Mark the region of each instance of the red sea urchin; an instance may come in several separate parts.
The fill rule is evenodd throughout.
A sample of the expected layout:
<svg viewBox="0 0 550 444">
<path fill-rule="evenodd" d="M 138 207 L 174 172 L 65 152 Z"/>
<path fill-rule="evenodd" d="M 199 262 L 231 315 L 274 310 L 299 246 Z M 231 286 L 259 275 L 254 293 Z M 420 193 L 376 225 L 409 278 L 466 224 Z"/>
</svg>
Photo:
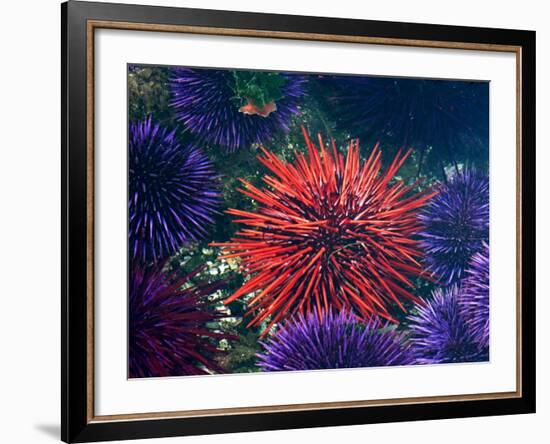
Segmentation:
<svg viewBox="0 0 550 444">
<path fill-rule="evenodd" d="M 319 135 L 319 148 L 303 130 L 309 155 L 297 154 L 295 163 L 285 163 L 264 148 L 259 160 L 273 175 L 263 176 L 268 188 L 260 189 L 241 179 L 246 189 L 240 191 L 258 203 L 255 213 L 233 209 L 227 212 L 239 218 L 234 221 L 246 226 L 229 243 L 213 244 L 224 247 L 224 258 L 240 258 L 242 269 L 251 278 L 224 302 L 229 303 L 245 295 L 256 293 L 248 302 L 248 315 L 257 311 L 249 325 L 258 325 L 272 316 L 266 331 L 275 323 L 298 312 L 308 314 L 333 308 L 350 310 L 358 317 L 368 319 L 377 316 L 394 321 L 389 310 L 394 303 L 404 311 L 403 300 L 418 301 L 409 290 L 413 285 L 411 278 L 422 274 L 418 244 L 414 237 L 421 229 L 416 212 L 434 194 L 413 191 L 414 185 L 392 180 L 410 153 L 399 153 L 385 171 L 381 171 L 381 150 L 376 145 L 365 162 L 360 161 L 358 141 L 349 142 L 346 155 L 338 153 L 335 143 L 328 150 Z"/>
</svg>

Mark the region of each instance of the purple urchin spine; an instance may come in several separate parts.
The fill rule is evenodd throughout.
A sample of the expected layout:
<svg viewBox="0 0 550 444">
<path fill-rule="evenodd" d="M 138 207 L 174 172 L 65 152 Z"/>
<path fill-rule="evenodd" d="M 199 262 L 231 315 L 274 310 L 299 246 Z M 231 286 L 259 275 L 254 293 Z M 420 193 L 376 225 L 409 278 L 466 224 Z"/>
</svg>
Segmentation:
<svg viewBox="0 0 550 444">
<path fill-rule="evenodd" d="M 465 168 L 452 176 L 447 183 L 440 185 L 438 195 L 431 199 L 419 216 L 424 228 L 420 234 L 422 247 L 425 253 L 425 264 L 427 268 L 442 286 L 457 283 L 463 278 L 471 257 L 483 248 L 483 242 L 488 242 L 489 230 L 489 184 L 488 177 L 470 168 Z"/>
<path fill-rule="evenodd" d="M 470 326 L 477 342 L 483 347 L 489 347 L 489 250 L 489 245 L 484 242 L 483 249 L 472 256 L 469 267 L 466 271 L 460 302 L 462 314 Z"/>
<path fill-rule="evenodd" d="M 174 68 L 171 80 L 172 97 L 171 104 L 175 110 L 177 119 L 184 124 L 186 128 L 201 140 L 218 145 L 231 152 L 254 143 L 264 143 L 272 139 L 276 134 L 288 132 L 292 117 L 299 112 L 298 104 L 304 93 L 305 77 L 289 74 L 281 74 L 286 81 L 280 92 L 282 96 L 276 103 L 276 110 L 266 117 L 258 115 L 249 115 L 239 112 L 239 108 L 234 102 L 234 92 L 232 88 L 233 76 L 232 71 L 206 69 Z"/>
<path fill-rule="evenodd" d="M 345 311 L 335 314 L 330 311 L 319 316 L 316 312 L 305 316 L 300 313 L 284 324 L 280 330 L 267 340 L 261 343 L 264 351 L 258 355 L 258 365 L 264 371 L 286 371 L 328 369 L 406 365 L 413 363 L 413 357 L 403 345 L 403 336 L 397 333 L 390 327 L 373 322 L 360 324 L 353 315 Z"/>
<path fill-rule="evenodd" d="M 209 374 L 213 372 L 224 372 L 216 360 L 216 355 L 220 353 L 215 342 L 221 339 L 235 339 L 223 333 L 212 329 L 211 325 L 226 316 L 217 310 L 206 298 L 223 286 L 224 282 L 192 284 L 191 279 L 196 276 L 200 268 L 180 277 L 176 272 L 165 273 L 162 266 L 144 266 L 133 264 L 129 278 L 129 378 L 136 378 Z"/>
<path fill-rule="evenodd" d="M 180 147 L 174 132 L 153 123 L 149 118 L 141 122 L 130 124 L 129 157 L 129 254 L 131 259 L 143 263 L 159 262 L 167 258 L 185 245 L 203 239 L 207 234 L 214 220 L 220 200 L 218 188 L 218 178 L 209 159 L 198 149 L 192 146 Z"/>
<path fill-rule="evenodd" d="M 432 294 L 432 298 L 423 304 L 417 304 L 415 308 L 416 313 L 408 317 L 410 328 L 410 340 L 417 364 L 431 364 L 465 362 L 479 362 L 488 360 L 488 349 L 479 346 L 475 336 L 468 323 L 462 315 L 460 306 L 461 288 L 455 284 L 444 289 L 436 289 Z"/>
</svg>

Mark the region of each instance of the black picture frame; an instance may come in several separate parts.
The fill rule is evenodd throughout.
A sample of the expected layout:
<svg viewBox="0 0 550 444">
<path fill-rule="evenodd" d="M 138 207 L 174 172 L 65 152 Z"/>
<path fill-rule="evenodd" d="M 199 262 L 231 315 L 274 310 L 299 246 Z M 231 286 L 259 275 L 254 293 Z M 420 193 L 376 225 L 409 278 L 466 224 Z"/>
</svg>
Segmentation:
<svg viewBox="0 0 550 444">
<path fill-rule="evenodd" d="M 535 46 L 535 32 L 512 30 L 283 15 L 69 1 L 61 5 L 62 102 L 62 174 L 61 178 L 62 198 L 62 384 L 61 439 L 66 442 L 83 442 L 299 428 L 528 413 L 535 412 Z M 303 410 L 241 413 L 222 415 L 116 420 L 96 420 L 90 413 L 90 374 L 93 370 L 88 359 L 90 336 L 94 331 L 87 296 L 90 284 L 89 261 L 89 192 L 87 147 L 90 141 L 87 80 L 89 75 L 87 40 L 90 20 L 100 21 L 249 30 L 273 32 L 438 42 L 444 47 L 454 43 L 513 46 L 518 48 L 521 59 L 518 73 L 521 78 L 521 102 L 519 136 L 521 143 L 520 160 L 521 253 L 520 262 L 521 270 L 520 345 L 520 374 L 521 394 L 508 398 L 379 405 L 360 407 L 342 407 Z"/>
</svg>

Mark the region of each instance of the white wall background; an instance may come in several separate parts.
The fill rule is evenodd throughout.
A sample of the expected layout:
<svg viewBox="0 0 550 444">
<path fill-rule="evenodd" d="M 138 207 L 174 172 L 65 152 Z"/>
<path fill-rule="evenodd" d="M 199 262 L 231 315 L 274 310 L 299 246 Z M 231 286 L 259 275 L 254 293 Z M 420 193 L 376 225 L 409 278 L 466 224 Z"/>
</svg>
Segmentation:
<svg viewBox="0 0 550 444">
<path fill-rule="evenodd" d="M 60 26 L 59 0 L 28 0 L 3 3 L 1 7 L 0 44 L 0 428 L 0 442 L 39 444 L 58 440 L 59 429 L 60 315 L 60 227 L 60 56 L 59 52 Z M 538 413 L 534 415 L 375 425 L 170 439 L 151 441 L 161 443 L 178 442 L 190 444 L 227 443 L 251 443 L 310 442 L 439 444 L 490 442 L 507 443 L 527 441 L 534 443 L 547 442 L 550 417 L 550 385 L 547 376 L 550 370 L 550 323 L 542 315 L 550 310 L 550 303 L 546 297 L 550 287 L 544 280 L 550 261 L 544 253 L 550 246 L 550 235 L 547 228 L 550 206 L 545 190 L 550 190 L 550 175 L 544 166 L 550 164 L 550 131 L 547 126 L 550 115 L 550 31 L 545 3 L 536 0 L 496 1 L 463 0 L 451 3 L 432 0 L 377 2 L 361 2 L 356 0 L 314 1 L 276 0 L 268 3 L 251 0 L 161 0 L 130 1 L 118 0 L 122 2 L 266 12 L 525 29 L 537 30 L 537 171 L 538 237 L 537 267 L 539 278 L 537 286 Z"/>
</svg>

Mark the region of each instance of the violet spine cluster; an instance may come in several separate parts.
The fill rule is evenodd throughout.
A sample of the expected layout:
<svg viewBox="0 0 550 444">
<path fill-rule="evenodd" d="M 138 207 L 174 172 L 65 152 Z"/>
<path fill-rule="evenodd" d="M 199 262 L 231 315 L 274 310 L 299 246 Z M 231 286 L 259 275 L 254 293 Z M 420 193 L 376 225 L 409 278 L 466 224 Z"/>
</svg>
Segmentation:
<svg viewBox="0 0 550 444">
<path fill-rule="evenodd" d="M 336 314 L 331 311 L 321 313 L 312 313 L 306 316 L 300 313 L 284 324 L 277 333 L 262 343 L 263 352 L 258 355 L 258 365 L 264 371 L 284 371 L 330 369 L 405 365 L 413 363 L 413 357 L 403 345 L 404 337 L 386 325 L 381 325 L 373 321 L 363 324 L 348 312 L 342 311 Z"/>
<path fill-rule="evenodd" d="M 460 302 L 464 290 L 456 284 L 443 289 L 437 289 L 433 291 L 432 298 L 416 305 L 414 314 L 408 317 L 410 329 L 410 346 L 418 364 L 431 364 L 465 362 L 480 362 L 488 359 L 488 349 L 480 345 L 475 333 L 462 313 Z"/>
<path fill-rule="evenodd" d="M 285 81 L 281 89 L 281 97 L 276 103 L 276 110 L 267 116 L 245 114 L 239 111 L 239 104 L 235 103 L 234 78 L 231 70 L 214 70 L 178 67 L 174 69 L 170 84 L 173 98 L 170 103 L 175 110 L 177 120 L 202 141 L 218 145 L 231 152 L 243 147 L 247 147 L 254 143 L 264 143 L 270 141 L 276 134 L 288 132 L 292 117 L 299 112 L 299 102 L 304 93 L 305 78 L 297 75 L 281 73 Z"/>
<path fill-rule="evenodd" d="M 488 242 L 489 230 L 489 182 L 487 176 L 471 168 L 464 168 L 453 175 L 446 183 L 440 184 L 437 195 L 431 199 L 419 216 L 423 226 L 421 234 L 421 245 L 426 255 L 425 266 L 443 286 L 459 282 L 464 276 L 471 257 L 481 249 L 484 242 Z"/>
<path fill-rule="evenodd" d="M 484 243 L 483 248 L 472 256 L 463 284 L 463 288 L 460 301 L 462 315 L 465 319 L 481 347 L 489 347 L 489 245 Z"/>
<path fill-rule="evenodd" d="M 181 146 L 176 137 L 175 130 L 170 130 L 152 122 L 150 117 L 143 121 L 129 124 L 129 254 L 131 259 L 143 263 L 157 262 L 167 258 L 185 245 L 204 238 L 212 224 L 220 201 L 218 186 L 218 178 L 208 157 L 193 145 Z"/>
</svg>

